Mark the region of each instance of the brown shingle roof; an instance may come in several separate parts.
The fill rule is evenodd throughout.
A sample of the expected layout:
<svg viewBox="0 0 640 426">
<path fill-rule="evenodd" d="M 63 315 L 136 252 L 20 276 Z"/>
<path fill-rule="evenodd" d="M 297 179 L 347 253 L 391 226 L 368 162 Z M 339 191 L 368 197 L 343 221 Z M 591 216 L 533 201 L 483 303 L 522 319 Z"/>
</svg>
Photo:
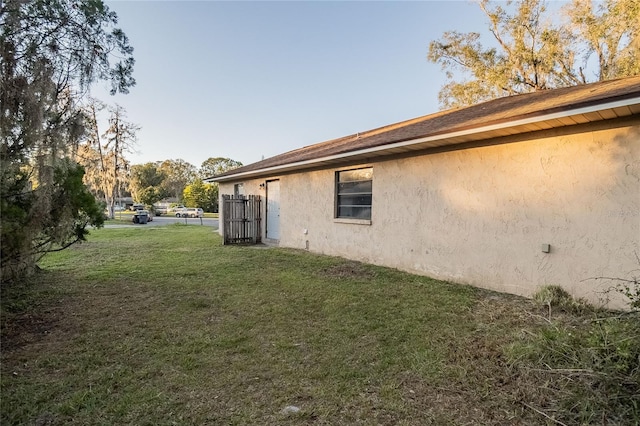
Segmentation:
<svg viewBox="0 0 640 426">
<path fill-rule="evenodd" d="M 265 169 L 324 158 L 416 139 L 476 129 L 574 110 L 640 97 L 640 76 L 525 94 L 496 99 L 468 107 L 448 110 L 420 117 L 352 135 L 308 146 L 284 153 L 219 175 L 213 178 L 215 180 L 240 174 L 245 175 Z"/>
</svg>

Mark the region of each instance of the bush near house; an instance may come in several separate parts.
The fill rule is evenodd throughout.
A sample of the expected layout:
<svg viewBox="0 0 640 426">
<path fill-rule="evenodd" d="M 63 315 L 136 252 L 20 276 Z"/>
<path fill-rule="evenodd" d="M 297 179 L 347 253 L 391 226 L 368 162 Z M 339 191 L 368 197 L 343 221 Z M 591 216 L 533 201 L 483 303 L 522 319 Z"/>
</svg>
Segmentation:
<svg viewBox="0 0 640 426">
<path fill-rule="evenodd" d="M 87 243 L 47 256 L 36 279 L 2 289 L 2 372 L 0 410 L 2 424 L 292 424 L 544 424 L 635 424 L 639 418 L 638 341 L 638 315 L 602 312 L 596 310 L 568 311 L 543 305 L 521 298 L 439 281 L 394 270 L 296 250 L 222 246 L 220 238 L 205 227 L 179 225 L 160 228 L 105 229 L 93 232 Z M 143 259 L 130 254 L 145 252 Z"/>
</svg>

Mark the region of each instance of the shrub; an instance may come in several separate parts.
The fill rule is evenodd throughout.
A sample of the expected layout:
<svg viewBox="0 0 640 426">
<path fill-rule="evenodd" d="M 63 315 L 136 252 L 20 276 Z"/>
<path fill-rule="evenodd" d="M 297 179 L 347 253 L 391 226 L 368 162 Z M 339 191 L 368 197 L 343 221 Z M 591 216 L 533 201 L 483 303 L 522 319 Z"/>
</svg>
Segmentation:
<svg viewBox="0 0 640 426">
<path fill-rule="evenodd" d="M 541 287 L 534 295 L 533 298 L 535 302 L 548 308 L 549 321 L 551 317 L 552 306 L 562 312 L 573 313 L 582 313 L 592 309 L 590 305 L 583 299 L 575 299 L 565 290 L 561 287 L 556 285 L 549 285 Z"/>
</svg>

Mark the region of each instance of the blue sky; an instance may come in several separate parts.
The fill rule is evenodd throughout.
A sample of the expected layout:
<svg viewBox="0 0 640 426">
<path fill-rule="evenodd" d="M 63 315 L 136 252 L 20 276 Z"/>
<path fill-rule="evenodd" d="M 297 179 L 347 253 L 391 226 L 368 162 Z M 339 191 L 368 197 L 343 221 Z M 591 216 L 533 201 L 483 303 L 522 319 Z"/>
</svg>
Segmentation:
<svg viewBox="0 0 640 426">
<path fill-rule="evenodd" d="M 268 2 L 110 1 L 108 5 L 119 15 L 119 25 L 129 37 L 134 48 L 136 85 L 128 95 L 109 96 L 102 86 L 94 88 L 93 95 L 110 104 L 118 103 L 127 110 L 129 120 L 139 125 L 137 152 L 128 156 L 132 164 L 180 158 L 198 166 L 209 157 L 229 157 L 247 164 L 300 147 L 438 111 L 437 93 L 446 80 L 440 67 L 427 61 L 428 44 L 449 30 L 486 32 L 486 19 L 476 5 L 466 1 L 379 2 Z"/>
</svg>

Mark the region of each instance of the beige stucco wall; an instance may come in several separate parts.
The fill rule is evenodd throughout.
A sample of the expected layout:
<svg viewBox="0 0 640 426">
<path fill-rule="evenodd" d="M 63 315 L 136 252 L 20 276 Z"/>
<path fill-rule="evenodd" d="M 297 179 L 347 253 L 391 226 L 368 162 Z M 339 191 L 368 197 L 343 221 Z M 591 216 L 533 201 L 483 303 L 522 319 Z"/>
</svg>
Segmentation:
<svg viewBox="0 0 640 426">
<path fill-rule="evenodd" d="M 590 279 L 597 277 L 628 277 L 640 275 L 636 254 L 640 257 L 640 128 L 639 124 L 632 127 L 588 131 L 575 134 L 545 137 L 537 140 L 482 147 L 365 164 L 374 168 L 372 220 L 370 225 L 339 223 L 334 219 L 334 169 L 279 176 L 281 191 L 281 246 L 308 249 L 314 252 L 340 256 L 500 291 L 529 296 L 541 285 L 558 283 L 574 295 L 596 302 L 602 301 L 602 292 L 611 282 Z M 258 186 L 264 179 L 244 182 L 246 194 L 265 194 Z M 623 307 L 622 299 L 614 292 L 611 307 Z M 222 184 L 220 193 L 233 193 L 233 184 Z M 542 253 L 541 244 L 551 244 L 551 253 Z"/>
</svg>

